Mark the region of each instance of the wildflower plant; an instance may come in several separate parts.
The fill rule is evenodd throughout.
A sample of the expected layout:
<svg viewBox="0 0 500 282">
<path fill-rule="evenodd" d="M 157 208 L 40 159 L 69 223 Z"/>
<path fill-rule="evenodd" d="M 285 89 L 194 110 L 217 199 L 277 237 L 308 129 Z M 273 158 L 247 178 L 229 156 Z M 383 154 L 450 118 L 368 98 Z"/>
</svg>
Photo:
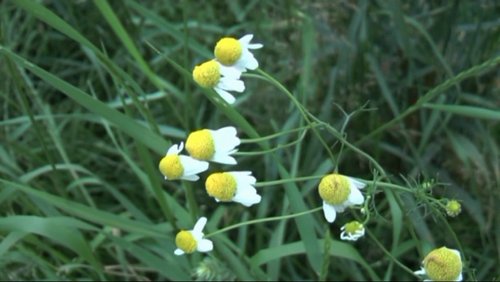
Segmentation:
<svg viewBox="0 0 500 282">
<path fill-rule="evenodd" d="M 498 79 L 495 72 L 500 64 L 496 40 L 498 11 L 495 1 L 456 1 L 449 5 L 433 1 L 179 1 L 39 1 L 0 1 L 0 74 L 1 128 L 0 165 L 0 239 L 1 243 L 0 280 L 129 280 L 133 281 L 180 280 L 278 281 L 491 280 L 500 277 L 495 231 L 499 220 L 494 198 L 498 182 Z"/>
</svg>

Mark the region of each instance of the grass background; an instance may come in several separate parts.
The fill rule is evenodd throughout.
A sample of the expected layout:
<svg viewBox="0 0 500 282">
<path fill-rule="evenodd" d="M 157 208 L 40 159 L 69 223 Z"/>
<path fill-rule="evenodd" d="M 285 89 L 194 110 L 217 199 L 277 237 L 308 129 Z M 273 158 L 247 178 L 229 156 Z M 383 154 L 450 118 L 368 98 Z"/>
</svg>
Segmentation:
<svg viewBox="0 0 500 282">
<path fill-rule="evenodd" d="M 276 280 L 325 279 L 345 280 L 414 279 L 409 270 L 417 270 L 427 251 L 444 245 L 462 251 L 465 279 L 499 279 L 500 221 L 498 204 L 500 187 L 500 98 L 499 87 L 500 5 L 495 1 L 135 1 L 43 1 L 15 0 L 0 3 L 0 280 L 47 279 L 92 279 L 165 280 L 199 279 Z M 305 211 L 322 205 L 316 190 L 318 179 L 257 188 L 264 200 L 250 209 L 236 204 L 219 205 L 206 195 L 202 183 L 164 182 L 156 166 L 170 144 L 184 140 L 191 130 L 236 125 L 243 139 L 269 135 L 308 125 L 294 103 L 260 73 L 245 74 L 246 89 L 233 107 L 227 108 L 211 92 L 200 89 L 190 78 L 192 67 L 212 57 L 212 49 L 218 39 L 227 35 L 239 37 L 252 32 L 264 48 L 254 52 L 261 68 L 287 87 L 301 106 L 323 123 L 316 135 L 309 132 L 298 142 L 269 154 L 238 156 L 238 170 L 252 170 L 258 181 L 327 174 L 337 167 L 341 173 L 369 180 L 385 172 L 384 181 L 410 188 L 411 194 L 372 184 L 368 191 L 371 220 L 367 225 L 368 235 L 354 244 L 339 240 L 339 227 L 361 214 L 355 211 L 343 213 L 334 224 L 327 224 L 321 212 L 295 218 L 243 226 L 213 236 L 215 250 L 208 255 L 174 256 L 174 237 L 179 229 L 191 229 L 198 216 L 208 216 L 207 234 L 236 223 Z M 267 141 L 243 144 L 239 151 L 256 152 L 296 141 L 300 133 L 292 133 Z M 446 218 L 431 199 L 456 198 L 462 203 L 463 211 L 457 218 Z M 329 156 L 318 135 L 333 153 Z M 432 192 L 422 188 L 431 182 Z M 216 165 L 212 170 L 228 168 Z"/>
</svg>

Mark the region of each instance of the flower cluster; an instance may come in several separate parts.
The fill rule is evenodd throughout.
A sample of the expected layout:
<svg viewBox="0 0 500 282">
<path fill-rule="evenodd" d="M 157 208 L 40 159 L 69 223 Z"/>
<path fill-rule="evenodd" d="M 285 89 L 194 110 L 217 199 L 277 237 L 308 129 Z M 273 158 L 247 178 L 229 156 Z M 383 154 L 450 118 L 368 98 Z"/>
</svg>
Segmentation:
<svg viewBox="0 0 500 282">
<path fill-rule="evenodd" d="M 248 34 L 238 40 L 231 37 L 225 37 L 219 40 L 215 47 L 214 52 L 215 58 L 207 61 L 195 67 L 193 71 L 193 79 L 199 85 L 204 88 L 213 88 L 221 97 L 225 101 L 229 104 L 233 104 L 236 99 L 229 91 L 233 91 L 241 93 L 245 90 L 245 85 L 240 79 L 241 73 L 250 70 L 254 70 L 258 68 L 258 62 L 250 51 L 252 49 L 258 49 L 263 47 L 263 44 L 252 44 L 249 42 L 253 39 L 253 34 Z"/>
<path fill-rule="evenodd" d="M 228 165 L 236 165 L 237 161 L 232 155 L 237 152 L 237 147 L 241 142 L 237 135 L 236 127 L 228 126 L 217 130 L 201 129 L 190 133 L 185 143 L 185 148 L 189 155 L 180 155 L 184 147 L 184 143 L 172 145 L 159 163 L 159 170 L 164 176 L 165 180 L 181 180 L 196 181 L 200 179 L 199 174 L 207 170 L 210 162 Z M 244 82 L 240 80 L 241 73 L 258 68 L 258 62 L 249 50 L 262 48 L 262 44 L 250 44 L 253 35 L 249 34 L 244 36 L 238 40 L 230 37 L 223 38 L 216 44 L 214 52 L 215 58 L 207 61 L 195 67 L 193 71 L 193 78 L 196 83 L 205 88 L 212 88 L 229 104 L 233 104 L 236 98 L 227 91 L 243 92 L 245 88 Z M 216 202 L 237 202 L 247 207 L 260 203 L 261 197 L 255 188 L 256 180 L 251 171 L 227 171 L 213 173 L 206 178 L 205 188 L 209 196 L 213 197 Z M 206 252 L 213 250 L 213 243 L 204 237 L 203 230 L 208 218 L 202 217 L 197 222 L 192 230 L 183 230 L 178 233 L 175 239 L 177 247 L 174 253 L 177 255 L 188 254 L 195 251 Z"/>
</svg>

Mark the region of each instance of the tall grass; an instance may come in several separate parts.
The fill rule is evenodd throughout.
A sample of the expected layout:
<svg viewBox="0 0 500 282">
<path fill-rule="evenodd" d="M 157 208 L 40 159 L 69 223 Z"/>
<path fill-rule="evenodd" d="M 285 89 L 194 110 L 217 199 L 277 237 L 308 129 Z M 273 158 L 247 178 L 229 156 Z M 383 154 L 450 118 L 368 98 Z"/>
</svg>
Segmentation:
<svg viewBox="0 0 500 282">
<path fill-rule="evenodd" d="M 0 2 L 0 114 L 0 280 L 68 279 L 135 280 L 369 280 L 418 279 L 414 274 L 428 252 L 443 245 L 461 251 L 464 280 L 500 279 L 500 220 L 497 202 L 500 198 L 500 100 L 498 71 L 500 38 L 499 5 L 496 1 L 261 1 L 105 1 L 47 1 L 15 0 Z M 249 208 L 234 203 L 218 204 L 204 190 L 205 172 L 200 182 L 164 181 L 157 164 L 171 144 L 183 142 L 190 132 L 202 128 L 214 129 L 234 125 L 243 141 L 239 149 L 237 170 L 252 170 L 262 202 Z M 261 68 L 243 74 L 246 89 L 232 106 L 222 103 L 215 92 L 200 88 L 190 76 L 194 66 L 213 57 L 213 46 L 224 35 L 239 37 L 249 33 L 265 47 L 255 52 Z M 320 177 L 335 171 L 367 182 L 363 209 L 347 209 L 330 225 L 324 218 L 317 189 Z M 205 233 L 214 243 L 214 252 L 174 256 L 176 232 L 191 228 L 201 215 L 209 218 Z M 339 239 L 340 229 L 347 221 L 367 219 L 365 236 L 353 243 Z M 458 199 L 463 213 L 449 218 L 443 208 L 448 199 Z M 210 172 L 232 168 L 217 165 Z"/>
</svg>

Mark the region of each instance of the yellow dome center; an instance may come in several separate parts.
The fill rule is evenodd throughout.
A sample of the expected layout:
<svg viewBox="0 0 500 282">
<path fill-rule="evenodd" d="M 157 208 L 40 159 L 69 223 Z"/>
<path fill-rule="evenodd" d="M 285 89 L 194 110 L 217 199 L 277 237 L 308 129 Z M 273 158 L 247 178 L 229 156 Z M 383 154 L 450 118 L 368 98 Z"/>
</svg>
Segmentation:
<svg viewBox="0 0 500 282">
<path fill-rule="evenodd" d="M 241 44 L 238 40 L 229 37 L 225 37 L 218 41 L 215 48 L 214 52 L 215 56 L 220 63 L 227 66 L 234 65 L 242 55 L 242 48 Z"/>
<path fill-rule="evenodd" d="M 363 225 L 357 221 L 353 221 L 348 223 L 345 225 L 345 230 L 348 234 L 352 235 L 356 234 L 356 232 L 360 231 L 363 229 Z"/>
<path fill-rule="evenodd" d="M 174 154 L 173 154 L 163 157 L 159 164 L 159 169 L 162 174 L 167 177 L 167 179 L 173 180 L 178 179 L 183 175 L 184 169 L 182 164 L 178 155 Z"/>
<path fill-rule="evenodd" d="M 186 149 L 192 157 L 201 160 L 210 160 L 214 156 L 215 152 L 214 140 L 209 130 L 203 129 L 191 133 L 188 137 L 186 141 Z"/>
<path fill-rule="evenodd" d="M 341 204 L 346 201 L 350 193 L 350 187 L 348 178 L 339 174 L 331 174 L 322 178 L 319 185 L 319 192 L 320 196 L 323 200 L 329 204 L 333 205 L 337 205 Z"/>
<path fill-rule="evenodd" d="M 445 247 L 443 247 L 434 250 L 427 255 L 424 260 L 424 267 L 427 274 L 431 280 L 436 281 L 453 281 L 457 279 L 460 274 L 462 270 L 462 265 L 461 258 L 453 251 Z"/>
<path fill-rule="evenodd" d="M 216 86 L 219 81 L 220 77 L 220 67 L 218 63 L 214 60 L 210 60 L 200 65 L 195 67 L 193 71 L 193 79 L 201 86 L 207 88 L 212 88 Z"/>
<path fill-rule="evenodd" d="M 176 236 L 175 241 L 177 247 L 186 253 L 192 253 L 196 250 L 197 244 L 197 242 L 191 232 L 185 230 L 181 230 Z"/>
<path fill-rule="evenodd" d="M 231 174 L 227 173 L 212 173 L 207 179 L 205 183 L 206 189 L 209 195 L 216 198 L 221 201 L 231 201 L 235 195 L 236 189 L 237 184 L 235 178 Z"/>
</svg>

